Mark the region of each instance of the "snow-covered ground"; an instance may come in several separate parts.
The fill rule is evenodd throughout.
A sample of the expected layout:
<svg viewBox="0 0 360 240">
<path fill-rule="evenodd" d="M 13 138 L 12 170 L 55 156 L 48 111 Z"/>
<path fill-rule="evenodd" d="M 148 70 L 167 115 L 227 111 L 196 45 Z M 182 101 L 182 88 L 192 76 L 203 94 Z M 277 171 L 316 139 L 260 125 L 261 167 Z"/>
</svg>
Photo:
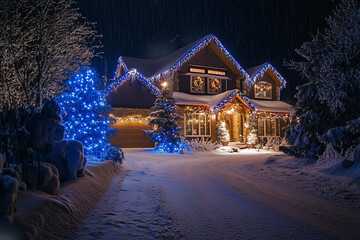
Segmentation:
<svg viewBox="0 0 360 240">
<path fill-rule="evenodd" d="M 102 196 L 107 190 L 113 179 L 122 169 L 119 165 L 113 162 L 97 162 L 99 163 L 89 162 L 86 167 L 86 175 L 75 181 L 69 181 L 62 184 L 60 191 L 57 195 L 51 195 L 36 190 L 20 191 L 19 194 L 17 211 L 14 216 L 14 227 L 10 229 L 0 226 L 0 240 L 9 240 L 32 239 L 41 240 L 68 239 L 75 230 L 77 224 L 87 216 Z"/>
<path fill-rule="evenodd" d="M 108 191 L 98 203 L 90 215 L 79 226 L 71 239 L 226 239 L 358 239 L 360 232 L 359 186 L 357 181 L 346 178 L 320 175 L 310 162 L 302 161 L 282 156 L 275 156 L 281 153 L 250 150 L 242 150 L 237 153 L 205 153 L 161 154 L 142 149 L 125 149 L 124 173 L 115 178 Z"/>
</svg>

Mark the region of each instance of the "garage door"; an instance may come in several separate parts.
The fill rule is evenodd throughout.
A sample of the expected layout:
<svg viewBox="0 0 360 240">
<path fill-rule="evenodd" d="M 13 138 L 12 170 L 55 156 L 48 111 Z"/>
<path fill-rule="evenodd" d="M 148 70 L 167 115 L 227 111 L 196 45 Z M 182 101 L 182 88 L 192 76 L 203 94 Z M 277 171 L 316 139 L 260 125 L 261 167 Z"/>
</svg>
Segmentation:
<svg viewBox="0 0 360 240">
<path fill-rule="evenodd" d="M 154 147 L 154 144 L 150 142 L 149 138 L 148 136 L 143 134 L 143 129 L 149 130 L 152 128 L 146 123 L 135 123 L 121 122 L 113 125 L 112 127 L 118 130 L 118 134 L 112 137 L 111 140 L 112 144 L 121 144 L 122 149 L 123 148 L 150 148 Z"/>
</svg>

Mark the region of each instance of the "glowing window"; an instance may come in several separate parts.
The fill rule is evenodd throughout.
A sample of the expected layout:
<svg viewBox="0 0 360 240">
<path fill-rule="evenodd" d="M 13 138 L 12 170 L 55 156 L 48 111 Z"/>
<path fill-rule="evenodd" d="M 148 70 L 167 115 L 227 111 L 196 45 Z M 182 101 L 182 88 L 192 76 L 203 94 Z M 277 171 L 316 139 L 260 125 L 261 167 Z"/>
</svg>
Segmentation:
<svg viewBox="0 0 360 240">
<path fill-rule="evenodd" d="M 220 93 L 221 91 L 221 80 L 217 78 L 208 78 L 208 93 Z"/>
<path fill-rule="evenodd" d="M 255 98 L 270 99 L 272 99 L 272 85 L 266 82 L 262 82 L 262 81 L 257 84 L 254 84 Z"/>
<path fill-rule="evenodd" d="M 208 70 L 208 74 L 219 75 L 224 76 L 227 74 L 223 71 L 218 71 L 212 70 Z"/>
<path fill-rule="evenodd" d="M 190 72 L 201 73 L 205 73 L 205 70 L 203 69 L 194 68 L 190 68 Z"/>
<path fill-rule="evenodd" d="M 185 135 L 188 136 L 194 136 L 198 137 L 203 136 L 210 136 L 210 114 L 206 113 L 190 113 L 190 112 L 185 114 Z"/>
<path fill-rule="evenodd" d="M 192 76 L 191 79 L 191 92 L 195 92 L 204 93 L 205 91 L 205 77 L 197 76 Z"/>
<path fill-rule="evenodd" d="M 273 118 L 259 118 L 258 121 L 258 135 L 259 137 L 266 136 L 279 136 L 280 134 L 280 123 L 279 119 Z"/>
</svg>

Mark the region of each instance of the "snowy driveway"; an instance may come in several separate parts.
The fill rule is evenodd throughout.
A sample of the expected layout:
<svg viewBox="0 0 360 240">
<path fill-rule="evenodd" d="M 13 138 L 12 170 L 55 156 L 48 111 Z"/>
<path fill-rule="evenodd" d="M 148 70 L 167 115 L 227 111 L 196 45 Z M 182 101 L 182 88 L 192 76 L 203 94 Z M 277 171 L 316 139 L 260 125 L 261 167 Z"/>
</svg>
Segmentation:
<svg viewBox="0 0 360 240">
<path fill-rule="evenodd" d="M 285 186 L 262 174 L 265 159 L 276 154 L 269 152 L 256 152 L 248 150 L 243 150 L 239 153 L 229 154 L 209 153 L 163 154 L 156 154 L 150 151 L 141 149 L 125 149 L 124 173 L 116 178 L 107 192 L 87 219 L 83 221 L 72 239 L 259 239 L 334 239 L 338 238 L 355 239 L 359 233 L 358 227 L 360 222 L 359 215 L 303 192 Z"/>
</svg>

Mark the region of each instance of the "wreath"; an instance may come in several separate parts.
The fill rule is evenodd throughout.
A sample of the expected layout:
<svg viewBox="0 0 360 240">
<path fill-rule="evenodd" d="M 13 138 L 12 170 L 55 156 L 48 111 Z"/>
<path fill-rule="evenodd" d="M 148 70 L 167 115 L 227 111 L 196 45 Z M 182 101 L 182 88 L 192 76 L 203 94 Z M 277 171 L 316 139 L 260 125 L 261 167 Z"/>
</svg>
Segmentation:
<svg viewBox="0 0 360 240">
<path fill-rule="evenodd" d="M 199 89 L 202 89 L 204 85 L 204 81 L 200 78 L 202 77 L 197 76 L 195 79 L 194 84 L 195 87 Z"/>
<path fill-rule="evenodd" d="M 212 87 L 215 91 L 216 90 L 220 89 L 220 81 L 217 79 L 212 79 L 211 84 L 211 89 Z"/>
</svg>

